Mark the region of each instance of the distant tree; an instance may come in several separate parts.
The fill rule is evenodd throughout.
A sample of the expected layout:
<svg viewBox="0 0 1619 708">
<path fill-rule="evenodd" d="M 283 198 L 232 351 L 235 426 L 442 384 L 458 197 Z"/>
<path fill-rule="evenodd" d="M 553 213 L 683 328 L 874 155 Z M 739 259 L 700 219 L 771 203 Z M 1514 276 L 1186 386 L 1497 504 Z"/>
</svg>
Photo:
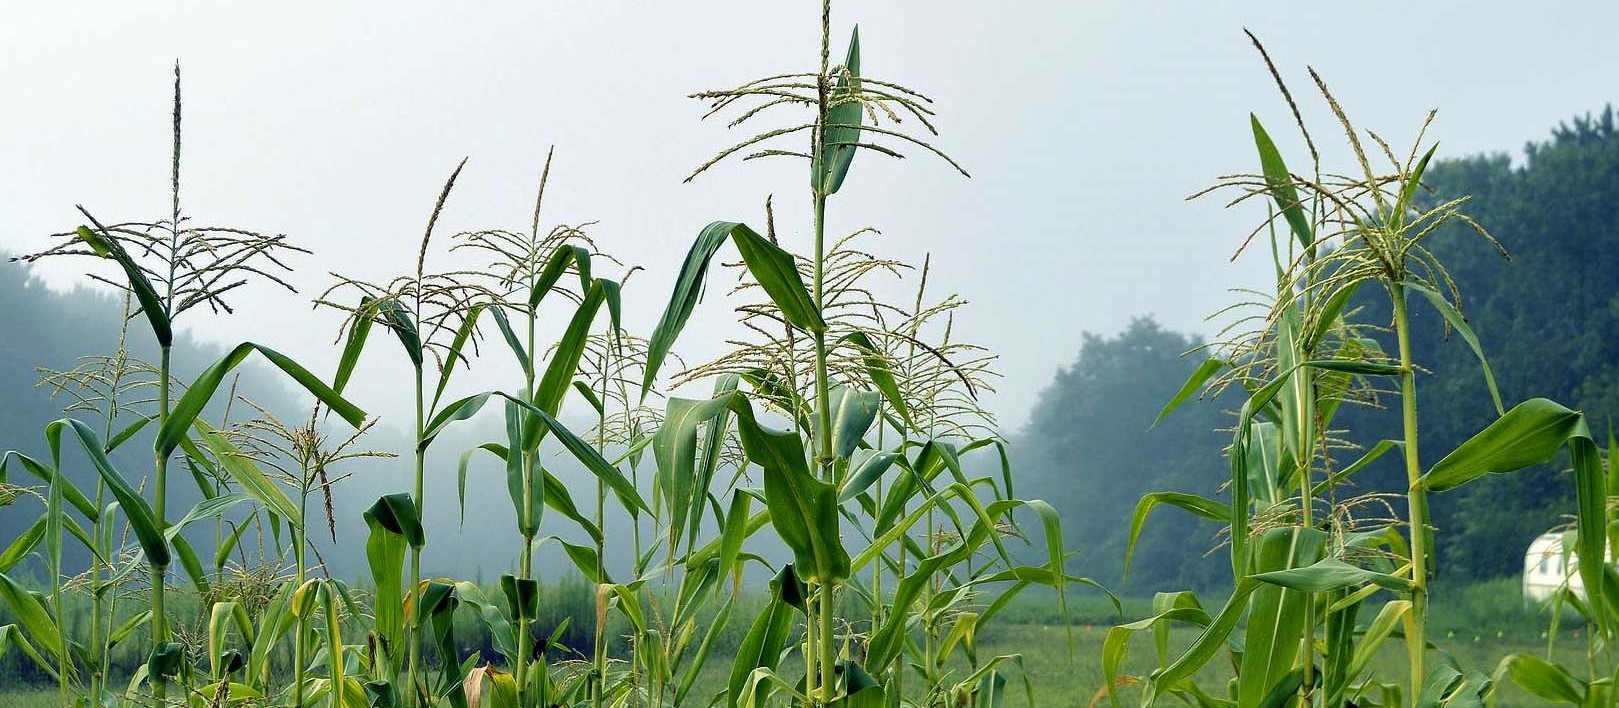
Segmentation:
<svg viewBox="0 0 1619 708">
<path fill-rule="evenodd" d="M 1073 563 L 1073 570 L 1120 587 L 1131 514 L 1139 497 L 1151 491 L 1172 490 L 1215 495 L 1227 474 L 1221 451 L 1229 439 L 1220 401 L 1191 402 L 1154 428 L 1153 419 L 1197 364 L 1198 358 L 1181 356 L 1201 343 L 1195 338 L 1164 329 L 1150 317 L 1137 318 L 1114 338 L 1086 333 L 1078 356 L 1044 391 L 1012 448 L 1022 481 L 1032 496 L 1047 499 L 1062 512 L 1069 547 L 1081 551 Z M 1223 557 L 1204 557 L 1217 543 L 1218 525 L 1166 508 L 1151 517 L 1141 538 L 1126 588 L 1209 587 L 1218 583 L 1223 569 L 1229 571 Z"/>
<path fill-rule="evenodd" d="M 1595 117 L 1581 117 L 1554 129 L 1550 141 L 1527 144 L 1523 163 L 1515 166 L 1506 155 L 1476 156 L 1436 163 L 1427 173 L 1433 202 L 1470 195 L 1466 211 L 1504 245 L 1510 261 L 1478 239 L 1437 236 L 1426 242 L 1448 266 L 1462 294 L 1463 309 L 1492 364 L 1506 405 L 1540 395 L 1580 408 L 1595 422 L 1619 416 L 1619 133 L 1611 107 Z M 1522 552 L 1536 535 L 1561 522 L 1573 510 L 1573 485 L 1561 463 L 1524 473 L 1486 478 L 1455 493 L 1434 496 L 1435 522 L 1443 529 L 1437 550 L 1448 573 L 1465 578 L 1496 577 L 1520 573 Z M 1427 321 L 1412 337 L 1418 361 L 1435 375 L 1422 377 L 1423 465 L 1428 465 L 1491 421 L 1495 415 L 1474 356 L 1466 344 L 1446 334 L 1437 314 L 1419 302 L 1413 316 Z M 1359 411 L 1341 419 L 1362 442 L 1395 435 L 1399 420 L 1384 411 Z M 1386 491 L 1404 488 L 1393 461 L 1360 480 L 1361 484 Z M 1361 318 L 1374 325 L 1387 321 L 1387 310 L 1369 306 Z M 1605 441 L 1607 430 L 1594 430 Z"/>
<path fill-rule="evenodd" d="M 1462 294 L 1463 309 L 1494 368 L 1506 404 L 1538 395 L 1570 403 L 1598 422 L 1619 418 L 1619 126 L 1611 109 L 1558 126 L 1548 141 L 1527 144 L 1521 165 L 1501 153 L 1436 162 L 1427 172 L 1431 203 L 1471 195 L 1466 211 L 1505 245 L 1510 261 L 1478 238 L 1437 236 L 1424 242 L 1446 263 Z M 1213 495 L 1229 475 L 1222 456 L 1232 401 L 1205 401 L 1186 406 L 1149 431 L 1153 417 L 1202 357 L 1180 357 L 1199 340 L 1163 329 L 1150 318 L 1140 318 L 1113 338 L 1086 333 L 1079 355 L 1043 392 L 1013 450 L 1032 495 L 1051 500 L 1063 514 L 1069 546 L 1080 550 L 1074 569 L 1127 590 L 1216 584 L 1222 563 L 1205 557 L 1218 526 L 1172 509 L 1161 510 L 1147 522 L 1128 582 L 1120 584 L 1130 515 L 1140 495 L 1160 489 Z M 1484 478 L 1455 493 L 1434 495 L 1434 522 L 1443 529 L 1437 550 L 1449 577 L 1475 580 L 1519 573 L 1523 550 L 1536 535 L 1565 520 L 1573 508 L 1573 487 L 1564 462 L 1517 474 Z M 1427 466 L 1493 420 L 1495 413 L 1474 355 L 1424 302 L 1413 305 L 1413 346 L 1422 368 L 1422 463 Z M 1344 409 L 1336 421 L 1348 439 L 1365 444 L 1399 436 L 1399 416 L 1374 406 Z M 1356 492 L 1403 492 L 1405 474 L 1392 454 L 1351 480 Z M 1390 313 L 1375 297 L 1363 297 L 1357 318 L 1370 325 L 1386 324 Z M 1592 431 L 1605 442 L 1607 429 Z"/>
</svg>

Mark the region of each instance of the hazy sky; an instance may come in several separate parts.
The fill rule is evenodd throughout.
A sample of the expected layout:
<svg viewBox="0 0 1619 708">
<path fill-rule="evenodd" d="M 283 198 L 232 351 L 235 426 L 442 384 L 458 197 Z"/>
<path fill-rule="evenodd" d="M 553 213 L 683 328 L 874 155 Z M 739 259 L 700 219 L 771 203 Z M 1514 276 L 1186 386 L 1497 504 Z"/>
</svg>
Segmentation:
<svg viewBox="0 0 1619 708">
<path fill-rule="evenodd" d="M 409 270 L 431 202 L 457 160 L 471 158 L 445 216 L 444 228 L 526 227 L 536 178 L 548 145 L 557 145 L 547 220 L 600 221 L 593 231 L 602 249 L 649 269 L 632 280 L 626 303 L 630 325 L 647 332 L 662 309 L 680 259 L 701 225 L 718 218 L 758 221 L 764 196 L 777 194 L 778 226 L 789 242 L 803 248 L 808 231 L 804 169 L 795 163 L 733 165 L 684 185 L 689 169 L 744 136 L 698 120 L 703 108 L 686 94 L 776 72 L 812 69 L 817 61 L 817 2 L 597 2 L 14 3 L 0 23 L 0 249 L 38 250 L 49 233 L 79 224 L 75 202 L 109 219 L 154 219 L 167 211 L 170 71 L 177 58 L 185 71 L 185 200 L 196 219 L 286 233 L 318 255 L 296 260 L 299 296 L 258 289 L 235 298 L 242 316 L 207 326 L 206 339 L 262 341 L 330 371 L 337 318 L 306 303 L 330 282 L 329 269 L 376 279 Z M 1619 57 L 1609 49 L 1619 7 L 1611 3 L 845 2 L 833 9 L 837 45 L 860 22 L 865 73 L 920 88 L 938 101 L 940 143 L 973 174 L 968 180 L 919 153 L 900 163 L 864 153 L 832 207 L 832 232 L 872 225 L 884 232 L 872 249 L 914 261 L 932 252 L 935 283 L 972 301 L 957 325 L 968 337 L 995 344 L 1006 376 L 988 405 L 1015 426 L 1054 370 L 1074 357 L 1082 331 L 1115 332 L 1134 314 L 1154 314 L 1169 327 L 1206 332 L 1202 317 L 1229 300 L 1229 287 L 1266 284 L 1264 262 L 1225 262 L 1255 215 L 1224 212 L 1218 200 L 1181 201 L 1220 173 L 1254 168 L 1246 114 L 1255 110 L 1297 162 L 1301 144 L 1242 28 L 1261 36 L 1315 121 L 1318 140 L 1340 136 L 1308 89 L 1307 64 L 1316 66 L 1357 121 L 1404 147 L 1429 108 L 1438 108 L 1442 156 L 1516 149 L 1557 122 L 1611 101 Z M 729 308 L 712 296 L 693 320 L 680 349 L 693 361 L 715 353 L 728 333 Z M 385 379 L 405 369 L 390 348 L 356 381 L 374 410 L 400 411 L 408 393 Z M 52 285 L 71 286 L 82 263 L 43 268 Z M 479 376 L 509 382 L 512 372 L 490 365 Z"/>
</svg>

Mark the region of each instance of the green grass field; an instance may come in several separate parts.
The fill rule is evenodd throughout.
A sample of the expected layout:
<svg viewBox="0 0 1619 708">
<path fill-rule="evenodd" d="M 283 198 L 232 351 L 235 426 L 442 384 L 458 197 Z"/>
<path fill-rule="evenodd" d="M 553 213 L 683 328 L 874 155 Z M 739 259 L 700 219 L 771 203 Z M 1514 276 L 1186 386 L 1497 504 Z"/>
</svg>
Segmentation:
<svg viewBox="0 0 1619 708">
<path fill-rule="evenodd" d="M 1065 647 L 1065 631 L 1061 626 L 1025 624 L 996 626 L 980 638 L 980 659 L 1003 654 L 1022 654 L 1036 695 L 1036 705 L 1045 708 L 1089 707 L 1103 683 L 1100 649 L 1107 626 L 1081 624 L 1073 627 L 1074 649 L 1071 658 Z M 1544 652 L 1545 646 L 1542 641 L 1512 636 L 1498 638 L 1491 636 L 1441 638 L 1436 644 L 1464 666 L 1491 672 L 1502 656 L 1514 652 Z M 56 708 L 56 692 L 51 686 L 32 689 L 0 689 L 0 706 L 7 708 Z M 1382 678 L 1389 681 L 1403 680 L 1406 668 L 1403 650 L 1396 642 L 1386 646 L 1378 660 Z M 1132 642 L 1126 670 L 1145 673 L 1153 666 L 1151 635 L 1142 635 Z M 1498 708 L 1547 705 L 1508 685 L 1498 688 Z M 715 656 L 703 683 L 713 688 L 701 687 L 695 692 L 710 696 L 723 682 L 727 661 Z M 1578 666 L 1582 660 L 1572 641 L 1564 641 L 1556 653 L 1565 665 Z M 1023 706 L 1022 682 L 1014 675 L 1009 677 L 1009 706 Z M 1222 693 L 1218 671 L 1210 667 L 1199 674 L 1207 689 L 1218 694 Z M 1136 706 L 1140 690 L 1126 686 L 1119 693 L 1121 705 Z M 1182 646 L 1195 635 L 1187 629 L 1172 632 L 1172 646 Z"/>
</svg>

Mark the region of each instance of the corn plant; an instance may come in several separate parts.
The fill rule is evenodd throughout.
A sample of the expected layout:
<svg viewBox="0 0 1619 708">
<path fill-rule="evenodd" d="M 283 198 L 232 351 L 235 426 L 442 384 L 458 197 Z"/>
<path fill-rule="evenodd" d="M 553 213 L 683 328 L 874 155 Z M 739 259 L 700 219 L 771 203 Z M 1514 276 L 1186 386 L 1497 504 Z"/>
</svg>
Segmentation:
<svg viewBox="0 0 1619 708">
<path fill-rule="evenodd" d="M 1104 668 L 1113 684 L 1144 682 L 1146 705 L 1170 694 L 1197 705 L 1283 705 L 1298 699 L 1310 705 L 1469 705 L 1493 694 L 1493 677 L 1449 662 L 1428 666 L 1426 629 L 1433 544 L 1427 493 L 1452 489 L 1487 473 L 1505 473 L 1544 462 L 1566 446 L 1574 457 L 1582 527 L 1601 528 L 1599 497 L 1605 484 L 1593 441 L 1580 414 L 1545 399 L 1530 399 L 1506 411 L 1477 338 L 1460 311 L 1460 296 L 1440 261 L 1424 246 L 1428 238 L 1461 230 L 1501 246 L 1461 211 L 1465 198 L 1432 204 L 1422 200 L 1421 178 L 1436 149 L 1421 150 L 1430 114 L 1407 156 L 1398 156 L 1378 134 L 1366 132 L 1390 167 L 1378 174 L 1357 130 L 1314 69 L 1310 76 L 1342 128 L 1355 162 L 1350 174 L 1327 174 L 1281 76 L 1264 56 L 1311 152 L 1315 171 L 1306 177 L 1290 172 L 1257 116 L 1250 121 L 1262 171 L 1225 177 L 1218 188 L 1238 190 L 1234 204 L 1257 198 L 1269 201 L 1269 217 L 1248 237 L 1270 232 L 1278 282 L 1253 332 L 1203 364 L 1164 410 L 1165 415 L 1206 385 L 1217 388 L 1238 384 L 1249 394 L 1237 416 L 1230 458 L 1230 502 L 1164 491 L 1141 499 L 1133 524 L 1131 542 L 1152 508 L 1165 503 L 1227 524 L 1235 590 L 1219 611 L 1209 611 L 1193 593 L 1160 593 L 1152 617 L 1113 628 L 1103 647 Z M 1476 353 L 1499 419 L 1425 469 L 1419 451 L 1416 381 L 1419 368 L 1410 345 L 1410 295 L 1427 302 Z M 1330 423 L 1340 406 L 1377 392 L 1377 381 L 1395 381 L 1403 435 L 1358 451 L 1353 461 L 1338 468 L 1334 456 L 1347 448 Z M 1201 631 L 1191 646 L 1171 661 L 1159 639 L 1160 668 L 1145 679 L 1117 675 L 1130 634 L 1150 628 L 1161 633 L 1169 623 L 1191 624 Z M 1358 472 L 1395 447 L 1401 450 L 1408 483 L 1403 520 L 1374 495 L 1338 499 L 1338 491 Z M 1362 291 L 1381 291 L 1390 306 L 1396 351 L 1388 354 L 1355 318 Z M 1381 643 L 1403 626 L 1410 676 L 1403 686 L 1368 674 L 1368 662 Z M 1206 693 L 1190 676 L 1230 646 L 1235 670 L 1228 700 Z M 1599 539 L 1594 554 L 1581 568 L 1596 588 L 1606 582 Z M 1359 611 L 1382 590 L 1396 593 L 1364 627 L 1358 626 Z M 1386 517 L 1364 509 L 1389 509 Z M 1236 626 L 1246 619 L 1239 643 Z"/>
<path fill-rule="evenodd" d="M 281 259 L 288 252 L 302 251 L 281 237 L 237 228 L 193 225 L 183 213 L 180 200 L 181 114 L 180 73 L 176 66 L 173 114 L 170 211 L 166 218 L 148 222 L 103 223 L 81 207 L 88 224 L 56 236 L 62 243 L 22 259 L 29 261 L 58 256 L 77 256 L 111 260 L 119 267 L 120 279 L 90 276 L 127 292 L 138 305 L 137 312 L 146 320 L 159 347 L 156 408 L 131 426 L 134 431 L 149 423 L 157 423 L 150 502 L 105 457 L 108 446 L 90 425 L 67 417 L 45 430 L 54 454 L 64 433 L 79 446 L 99 473 L 140 542 L 150 573 L 152 654 L 144 671 L 158 703 L 167 700 L 168 683 L 182 668 L 182 646 L 172 641 L 165 601 L 172 546 L 195 583 L 205 583 L 202 567 L 189 545 L 168 522 L 168 470 L 171 457 L 180 447 L 196 448 L 189 435 L 193 426 L 206 430 L 199 417 L 230 371 L 256 351 L 351 424 L 359 425 L 365 414 L 291 359 L 261 344 L 242 343 L 205 371 L 178 398 L 174 394 L 170 367 L 175 324 L 182 315 L 199 307 L 230 313 L 226 295 L 256 279 L 292 289 L 276 272 L 288 269 Z M 99 517 L 99 509 L 79 507 L 93 521 Z"/>
<path fill-rule="evenodd" d="M 1614 630 L 1619 624 L 1619 583 L 1615 583 L 1615 521 L 1619 511 L 1619 443 L 1609 429 L 1607 448 L 1600 463 L 1605 470 L 1603 490 L 1606 496 L 1598 507 L 1597 500 L 1581 494 L 1581 510 L 1575 521 L 1560 530 L 1560 551 L 1566 576 L 1550 600 L 1551 622 L 1545 657 L 1521 651 L 1502 658 L 1492 676 L 1498 683 L 1509 680 L 1540 700 L 1584 708 L 1612 704 L 1619 681 L 1619 654 L 1616 650 Z M 1573 612 L 1591 630 L 1585 634 L 1585 667 L 1571 667 L 1554 662 L 1551 653 L 1558 639 L 1558 629 L 1565 612 Z M 1597 548 L 1605 549 L 1600 562 L 1603 579 L 1593 592 L 1586 583 L 1588 565 L 1581 555 Z M 1583 539 L 1581 535 L 1595 532 L 1602 538 L 1598 543 Z M 1591 522 L 1600 510 L 1605 523 Z"/>
<path fill-rule="evenodd" d="M 543 233 L 540 229 L 541 209 L 552 160 L 548 155 L 528 231 L 486 230 L 462 234 L 458 246 L 495 258 L 490 268 L 498 281 L 491 288 L 500 298 L 486 307 L 524 375 L 522 388 L 514 393 L 483 393 L 473 408 L 494 394 L 505 398 L 506 439 L 479 446 L 503 460 L 523 545 L 517 576 L 502 576 L 501 583 L 516 622 L 516 653 L 511 659 L 516 705 L 538 705 L 559 700 L 549 694 L 550 679 L 542 660 L 530 671 L 533 638 L 531 628 L 540 608 L 539 586 L 531 568 L 545 507 L 560 512 L 594 540 L 593 547 L 562 543 L 581 572 L 599 585 L 607 586 L 602 525 L 608 488 L 633 517 L 648 509 L 632 482 L 604 458 L 601 436 L 593 447 L 555 420 L 569 391 L 580 391 L 601 413 L 601 397 L 575 379 L 592 341 L 593 327 L 605 307 L 609 322 L 606 353 L 611 353 L 620 331 L 620 281 L 594 277 L 592 244 L 580 226 L 559 226 Z M 597 477 L 594 521 L 581 513 L 567 488 L 539 462 L 541 442 L 553 435 Z M 546 352 L 536 342 L 542 304 L 553 294 L 574 308 L 561 339 Z M 597 641 L 587 688 L 598 706 L 605 695 L 605 642 Z M 578 277 L 578 292 L 568 290 L 561 282 L 570 270 Z M 463 455 L 461 487 L 465 488 L 466 459 Z M 598 613 L 598 633 L 605 621 L 604 613 Z"/>
<path fill-rule="evenodd" d="M 735 108 L 734 127 L 786 107 L 809 108 L 811 120 L 755 134 L 698 166 L 693 178 L 733 155 L 742 159 L 795 158 L 808 162 L 813 217 L 811 250 L 801 260 L 779 245 L 771 217 L 765 235 L 740 222 L 719 221 L 703 229 L 684 261 L 668 306 L 652 337 L 642 384 L 649 388 L 694 307 L 711 260 L 727 241 L 735 243 L 750 281 L 770 302 L 743 309 L 744 323 L 767 339 L 702 370 L 719 374 L 713 399 L 671 399 L 653 445 L 659 468 L 660 498 L 671 516 L 666 543 L 671 554 L 684 542 L 688 575 L 717 557 L 719 576 L 738 572 L 743 541 L 767 522 L 794 556 L 776 575 L 768 608 L 756 617 L 733 664 L 725 698 L 733 706 L 763 705 L 774 693 L 811 706 L 902 699 L 902 657 L 912 646 L 918 603 L 929 588 L 924 634 L 931 637 L 948 610 L 982 584 L 1017 580 L 1009 596 L 1035 582 L 1061 589 L 1074 580 L 1066 575 L 1057 516 L 1047 504 L 1015 500 L 991 478 L 968 479 L 958 455 L 994 442 L 982 439 L 962 446 L 931 436 L 932 411 L 912 409 L 884 344 L 901 338 L 927 349 L 913 334 L 881 324 L 882 310 L 857 283 L 863 274 L 887 265 L 838 267 L 838 244 L 826 238 L 826 211 L 831 198 L 842 188 L 856 152 L 901 155 L 893 145 L 917 147 L 958 165 L 925 141 L 891 126 L 911 118 L 932 132 L 930 100 L 909 88 L 862 74 L 858 31 L 852 36 L 842 65 L 830 63 L 830 4 L 822 4 L 819 71 L 782 74 L 695 96 L 711 103 L 710 115 Z M 736 489 L 727 513 L 708 487 L 721 460 L 718 436 L 734 425 L 747 464 L 763 468 L 762 489 Z M 1015 565 L 1001 541 L 1019 507 L 1038 514 L 1047 537 L 1048 564 L 1037 568 Z M 998 668 L 1011 656 L 988 661 L 952 691 L 927 686 L 924 701 L 930 705 L 965 700 L 997 702 L 1006 680 Z M 892 604 L 879 625 L 860 637 L 840 618 L 838 596 L 851 587 L 871 605 Z M 795 684 L 780 672 L 798 618 L 802 617 L 804 678 Z M 866 567 L 898 576 L 891 600 L 851 581 Z M 952 536 L 919 546 L 909 532 L 921 519 L 948 518 Z M 866 438 L 891 425 L 902 442 L 853 464 L 856 449 L 872 447 Z M 853 557 L 845 547 L 845 524 L 870 520 L 869 547 Z M 712 508 L 720 537 L 699 546 L 695 521 Z M 890 470 L 901 471 L 880 508 L 867 491 Z M 754 403 L 787 420 L 791 428 L 779 431 L 760 422 Z M 971 377 L 934 349 L 928 352 L 971 391 Z M 925 675 L 932 682 L 949 648 L 935 653 L 930 644 Z M 943 587 L 936 581 L 964 567 L 966 579 Z M 808 138 L 806 149 L 783 148 L 781 138 Z M 973 558 L 990 548 L 990 561 L 973 569 Z M 969 619 L 951 644 L 973 634 Z M 993 489 L 994 501 L 984 504 L 979 487 Z M 763 500 L 765 510 L 750 514 L 753 500 Z M 707 431 L 699 451 L 699 426 Z M 954 482 L 936 485 L 946 473 Z"/>
</svg>

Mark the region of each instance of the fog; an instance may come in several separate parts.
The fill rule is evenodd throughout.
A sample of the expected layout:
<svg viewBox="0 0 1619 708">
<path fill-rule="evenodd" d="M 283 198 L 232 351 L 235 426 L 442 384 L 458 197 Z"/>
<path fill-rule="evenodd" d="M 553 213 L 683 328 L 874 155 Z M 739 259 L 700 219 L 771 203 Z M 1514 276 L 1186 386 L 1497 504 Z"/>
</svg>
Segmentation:
<svg viewBox="0 0 1619 708">
<path fill-rule="evenodd" d="M 294 259 L 297 295 L 260 287 L 235 294 L 236 318 L 195 317 L 189 325 L 203 341 L 261 341 L 325 371 L 335 366 L 338 314 L 308 306 L 338 273 L 377 280 L 410 270 L 432 201 L 457 161 L 470 159 L 446 210 L 441 234 L 472 227 L 526 227 L 538 174 L 549 146 L 557 146 L 545 221 L 588 222 L 600 249 L 644 270 L 625 289 L 629 328 L 648 332 L 665 303 L 677 264 L 699 228 L 714 219 L 760 220 L 765 196 L 776 194 L 777 224 L 787 242 L 803 247 L 810 221 L 798 164 L 729 164 L 686 185 L 682 180 L 711 154 L 746 137 L 702 116 L 692 91 L 815 66 L 818 34 L 815 3 L 704 2 L 487 3 L 468 13 L 455 4 L 411 1 L 382 4 L 283 3 L 252 8 L 218 3 L 24 3 L 9 8 L 0 31 L 0 186 L 5 212 L 0 248 L 14 252 L 41 249 L 50 233 L 79 224 L 76 203 L 107 219 L 151 219 L 167 213 L 171 68 L 180 61 L 185 87 L 184 202 L 196 220 L 284 233 L 316 254 Z M 993 347 L 1004 376 L 984 404 L 1014 431 L 1054 371 L 1073 358 L 1083 331 L 1114 332 L 1137 314 L 1152 314 L 1171 329 L 1209 333 L 1204 317 L 1229 300 L 1229 288 L 1267 284 L 1264 259 L 1225 264 L 1255 215 L 1227 213 L 1218 199 L 1182 201 L 1221 174 L 1255 168 L 1246 114 L 1256 111 L 1289 153 L 1301 147 L 1286 109 L 1242 29 L 1261 37 L 1317 125 L 1333 125 L 1310 90 L 1305 65 L 1317 67 L 1358 123 L 1404 147 L 1431 108 L 1443 156 L 1512 149 L 1560 119 L 1607 103 L 1619 59 L 1590 60 L 1619 22 L 1619 7 L 1447 2 L 1389 5 L 1265 3 L 845 2 L 833 10 L 837 45 L 859 21 L 866 74 L 914 86 L 938 101 L 939 144 L 973 175 L 968 179 L 918 150 L 901 162 L 865 152 L 832 206 L 830 232 L 880 228 L 874 251 L 917 263 L 931 253 L 935 291 L 955 290 L 972 303 L 957 317 L 957 332 Z M 349 391 L 388 422 L 408 420 L 407 364 L 380 347 L 368 356 Z M 680 354 L 697 363 L 720 352 L 737 327 L 716 286 L 682 338 Z M 469 390 L 512 382 L 515 369 L 494 357 L 456 384 Z M 60 262 L 36 269 L 55 288 L 83 283 L 82 263 Z M 478 265 L 439 254 L 439 267 Z"/>
</svg>

